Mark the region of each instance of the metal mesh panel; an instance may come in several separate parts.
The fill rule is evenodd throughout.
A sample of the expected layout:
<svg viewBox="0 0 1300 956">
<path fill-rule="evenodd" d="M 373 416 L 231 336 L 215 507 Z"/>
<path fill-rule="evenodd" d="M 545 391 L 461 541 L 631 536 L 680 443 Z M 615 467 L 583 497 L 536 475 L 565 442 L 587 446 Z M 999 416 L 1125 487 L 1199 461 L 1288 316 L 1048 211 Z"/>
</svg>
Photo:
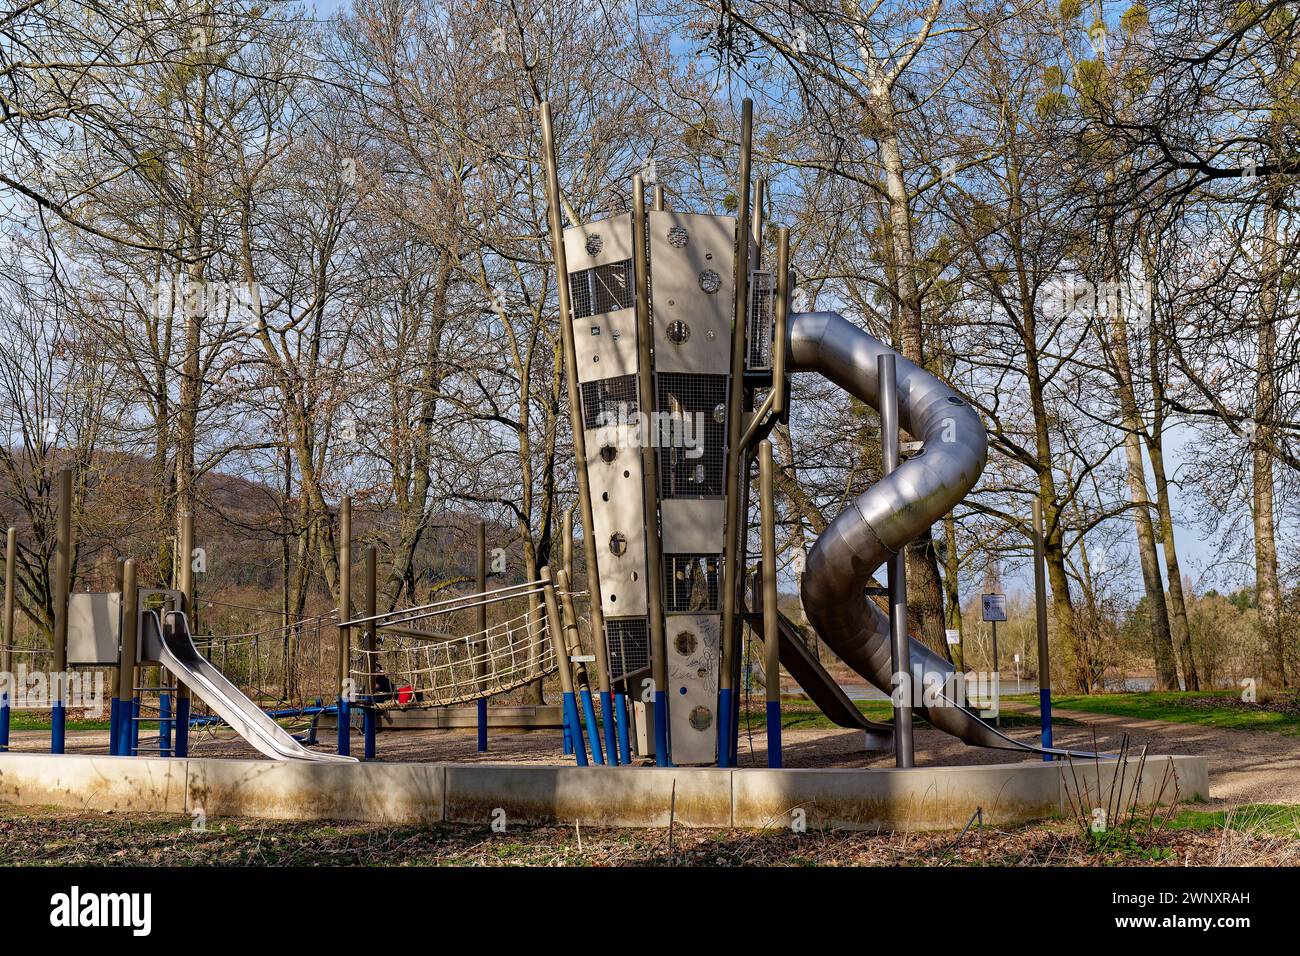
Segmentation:
<svg viewBox="0 0 1300 956">
<path fill-rule="evenodd" d="M 630 259 L 570 273 L 569 277 L 572 311 L 574 320 L 633 307 L 635 294 L 632 278 L 632 264 Z"/>
<path fill-rule="evenodd" d="M 753 272 L 750 277 L 751 289 L 747 331 L 746 367 L 750 370 L 769 370 L 772 364 L 773 330 L 773 291 L 772 274 L 765 272 Z"/>
<path fill-rule="evenodd" d="M 668 573 L 665 583 L 665 610 L 670 613 L 716 612 L 720 609 L 719 598 L 722 558 L 719 554 L 665 554 L 664 559 Z"/>
<path fill-rule="evenodd" d="M 605 619 L 611 680 L 618 680 L 650 667 L 650 646 L 647 618 Z"/>
<path fill-rule="evenodd" d="M 663 498 L 714 498 L 723 496 L 725 466 L 727 375 L 699 375 L 675 373 L 656 375 L 658 413 L 656 441 L 660 466 L 660 493 Z"/>
<path fill-rule="evenodd" d="M 634 422 L 639 408 L 637 381 L 636 375 L 625 375 L 594 382 L 582 383 L 581 388 L 584 427 L 588 429 L 611 425 L 623 421 Z"/>
</svg>

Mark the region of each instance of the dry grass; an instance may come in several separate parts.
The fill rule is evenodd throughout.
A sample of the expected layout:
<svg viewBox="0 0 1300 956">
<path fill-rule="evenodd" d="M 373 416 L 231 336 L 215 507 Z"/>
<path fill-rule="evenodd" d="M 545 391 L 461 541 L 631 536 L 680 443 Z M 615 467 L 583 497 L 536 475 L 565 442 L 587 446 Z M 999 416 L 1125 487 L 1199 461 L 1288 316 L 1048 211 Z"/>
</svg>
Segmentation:
<svg viewBox="0 0 1300 956">
<path fill-rule="evenodd" d="M 350 824 L 291 823 L 238 819 L 213 820 L 205 831 L 195 832 L 187 819 L 160 815 L 130 816 L 35 809 L 0 808 L 0 865 L 263 866 L 316 865 L 619 866 L 1043 866 L 1209 865 L 1300 866 L 1300 827 L 1257 826 L 1241 815 L 1218 816 L 1188 809 L 1170 821 L 1131 828 L 1124 839 L 1101 842 L 1085 837 L 1073 821 L 1052 821 L 1001 830 L 975 825 L 963 833 L 885 834 L 842 832 L 796 834 L 785 830 L 675 830 L 670 849 L 667 831 L 581 828 L 581 840 L 574 827 L 540 827 L 496 833 L 482 827 L 384 827 Z"/>
</svg>

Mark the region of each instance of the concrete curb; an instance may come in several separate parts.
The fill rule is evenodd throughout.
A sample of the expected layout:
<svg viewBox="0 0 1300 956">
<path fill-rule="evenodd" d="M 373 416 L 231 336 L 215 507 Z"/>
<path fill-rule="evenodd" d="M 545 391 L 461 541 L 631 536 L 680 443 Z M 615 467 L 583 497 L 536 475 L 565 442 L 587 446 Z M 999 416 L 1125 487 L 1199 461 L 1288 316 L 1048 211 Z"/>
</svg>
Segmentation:
<svg viewBox="0 0 1300 956">
<path fill-rule="evenodd" d="M 390 824 L 490 824 L 503 816 L 507 824 L 535 825 L 578 822 L 589 826 L 665 827 L 669 824 L 705 828 L 784 828 L 800 822 L 808 828 L 907 831 L 963 828 L 977 809 L 994 825 L 1077 814 L 1079 807 L 1128 805 L 1136 786 L 1138 806 L 1209 797 L 1207 759 L 1193 756 L 1148 757 L 1140 782 L 1135 759 L 1120 771 L 1115 762 L 1025 763 L 904 770 L 651 768 L 589 768 L 487 764 L 331 764 L 279 763 L 263 760 L 123 758 L 0 753 L 0 804 L 125 812 L 197 813 L 290 820 L 343 820 Z"/>
</svg>

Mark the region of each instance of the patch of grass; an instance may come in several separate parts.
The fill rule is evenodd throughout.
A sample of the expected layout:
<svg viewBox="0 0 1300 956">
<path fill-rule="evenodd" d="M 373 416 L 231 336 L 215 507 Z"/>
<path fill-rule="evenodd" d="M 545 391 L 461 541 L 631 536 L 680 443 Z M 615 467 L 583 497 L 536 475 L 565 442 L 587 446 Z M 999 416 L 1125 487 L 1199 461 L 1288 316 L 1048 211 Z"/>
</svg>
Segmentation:
<svg viewBox="0 0 1300 956">
<path fill-rule="evenodd" d="M 15 710 L 11 715 L 10 728 L 16 731 L 49 731 L 53 728 L 51 718 L 47 715 L 29 715 Z M 71 730 L 110 730 L 110 722 L 107 718 L 99 719 L 77 719 L 69 718 L 66 722 L 66 729 Z"/>
<path fill-rule="evenodd" d="M 796 728 L 803 729 L 830 729 L 837 726 L 809 701 L 782 701 L 782 729 Z M 889 701 L 856 701 L 855 705 L 868 719 L 883 723 L 892 723 L 893 715 Z M 1039 727 L 1038 715 L 1004 710 L 1001 715 L 1001 728 L 1008 729 Z M 750 711 L 741 710 L 741 729 L 763 730 L 766 726 L 765 710 L 761 701 L 756 707 L 751 703 Z M 1067 718 L 1053 716 L 1053 726 L 1079 726 L 1078 722 Z M 923 718 L 914 715 L 913 726 L 930 726 Z"/>
<path fill-rule="evenodd" d="M 1293 694 L 1261 695 L 1257 702 L 1244 702 L 1235 691 L 1192 691 L 1188 692 L 1156 692 L 1062 696 L 1053 698 L 1053 706 L 1087 712 L 1199 725 L 1228 729 L 1261 730 L 1292 736 L 1300 736 L 1300 698 Z"/>
<path fill-rule="evenodd" d="M 1300 838 L 1300 805 L 1253 804 L 1240 806 L 1224 810 L 1201 810 L 1185 809 L 1180 811 L 1167 822 L 1166 828 L 1202 831 L 1220 831 L 1226 829 Z"/>
</svg>

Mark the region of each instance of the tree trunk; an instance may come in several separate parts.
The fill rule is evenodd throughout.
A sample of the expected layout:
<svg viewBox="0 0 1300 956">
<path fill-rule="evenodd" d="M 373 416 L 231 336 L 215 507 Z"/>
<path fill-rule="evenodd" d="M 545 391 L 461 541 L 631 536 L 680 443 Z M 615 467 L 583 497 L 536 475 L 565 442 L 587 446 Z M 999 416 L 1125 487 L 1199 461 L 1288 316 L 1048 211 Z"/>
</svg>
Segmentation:
<svg viewBox="0 0 1300 956">
<path fill-rule="evenodd" d="M 1278 276 L 1279 191 L 1273 187 L 1266 211 L 1262 252 L 1260 309 L 1257 348 L 1257 383 L 1255 409 L 1255 438 L 1252 450 L 1252 496 L 1256 575 L 1256 596 L 1261 636 L 1266 654 L 1265 680 L 1272 686 L 1286 686 L 1285 638 L 1282 627 L 1275 524 L 1273 460 L 1268 448 L 1272 435 L 1276 393 L 1273 369 L 1276 352 L 1276 318 Z"/>
<path fill-rule="evenodd" d="M 959 672 L 964 671 L 964 634 L 959 585 L 960 558 L 958 547 L 955 519 L 950 511 L 943 520 L 945 539 L 945 576 L 944 581 L 947 598 L 947 627 L 958 632 L 958 643 L 952 646 L 950 658 Z"/>
<path fill-rule="evenodd" d="M 1175 539 L 1171 505 L 1163 455 L 1162 440 L 1158 432 L 1153 432 L 1148 439 L 1148 451 L 1155 479 L 1159 523 L 1168 581 L 1168 600 L 1172 638 L 1181 658 L 1185 690 L 1200 690 L 1199 674 L 1194 657 L 1187 609 Z"/>
<path fill-rule="evenodd" d="M 890 131 L 880 139 L 880 150 L 889 201 L 889 229 L 892 239 L 899 310 L 898 338 L 903 356 L 921 367 L 925 365 L 922 344 L 922 315 L 911 226 L 909 196 L 905 179 L 901 147 L 896 132 Z M 906 546 L 906 571 L 909 619 L 915 634 L 926 645 L 946 658 L 951 658 L 945 637 L 944 596 L 931 530 L 927 528 Z"/>
</svg>

